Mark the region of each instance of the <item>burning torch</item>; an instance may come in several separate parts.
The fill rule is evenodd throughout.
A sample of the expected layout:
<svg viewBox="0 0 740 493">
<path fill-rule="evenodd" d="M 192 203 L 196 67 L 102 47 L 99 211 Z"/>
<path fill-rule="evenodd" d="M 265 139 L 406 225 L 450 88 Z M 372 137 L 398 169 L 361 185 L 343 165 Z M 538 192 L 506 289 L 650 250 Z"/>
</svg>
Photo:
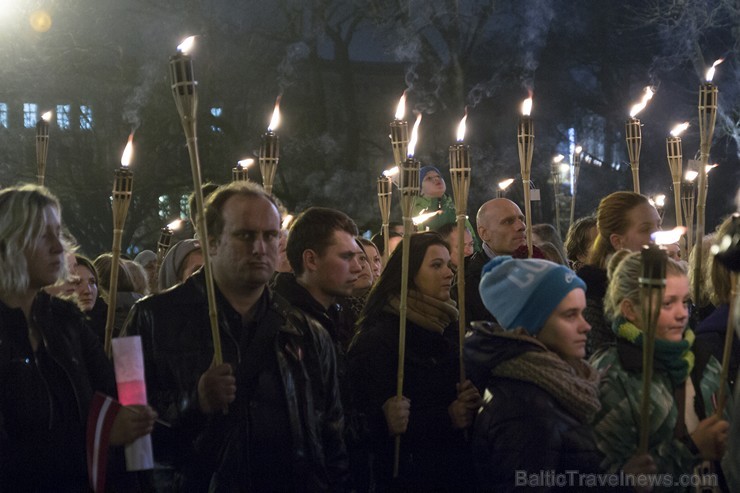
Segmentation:
<svg viewBox="0 0 740 493">
<path fill-rule="evenodd" d="M 248 168 L 254 164 L 254 159 L 249 158 L 238 161 L 236 166 L 232 170 L 232 182 L 243 181 L 249 181 L 248 174 Z"/>
<path fill-rule="evenodd" d="M 194 79 L 192 57 L 188 54 L 194 43 L 194 37 L 191 36 L 178 46 L 178 53 L 170 59 L 169 63 L 171 80 L 171 86 L 176 105 L 180 116 L 186 138 L 190 159 L 194 191 L 197 208 L 197 216 L 196 225 L 201 242 L 201 247 L 203 252 L 204 268 L 209 310 L 209 317 L 214 349 L 214 361 L 217 366 L 223 362 L 214 284 L 211 267 L 207 226 L 205 220 L 204 202 L 202 191 L 201 169 L 198 154 L 196 128 L 196 117 L 198 101 L 197 88 L 197 83 Z"/>
<path fill-rule="evenodd" d="M 52 114 L 50 111 L 43 114 L 41 118 L 36 125 L 36 147 L 37 169 L 37 180 L 39 185 L 43 186 L 45 178 L 45 171 L 48 153 L 49 133 L 49 124 Z"/>
<path fill-rule="evenodd" d="M 384 243 L 383 258 L 383 265 L 387 264 L 388 259 L 390 254 L 389 249 L 389 227 L 392 198 L 392 194 L 393 176 L 399 173 L 399 169 L 397 165 L 392 168 L 384 171 L 378 179 L 377 187 L 378 198 L 382 224 L 382 234 Z"/>
<path fill-rule="evenodd" d="M 133 154 L 133 132 L 129 136 L 121 158 L 121 166 L 114 172 L 114 182 L 112 194 L 113 233 L 111 266 L 108 295 L 108 309 L 105 329 L 104 348 L 107 355 L 111 358 L 111 344 L 115 318 L 117 292 L 119 268 L 123 229 L 132 196 L 133 174 L 129 168 Z"/>
<path fill-rule="evenodd" d="M 625 125 L 626 139 L 633 179 L 633 187 L 635 193 L 640 193 L 639 168 L 640 155 L 642 139 L 641 132 L 641 121 L 635 116 L 645 108 L 648 102 L 653 96 L 655 91 L 650 87 L 646 87 L 641 102 L 633 105 L 630 111 L 630 116 Z"/>
<path fill-rule="evenodd" d="M 406 331 L 406 323 L 408 292 L 408 278 L 411 236 L 414 230 L 412 219 L 412 210 L 414 202 L 420 191 L 420 162 L 413 157 L 418 138 L 418 130 L 422 116 L 419 112 L 413 128 L 411 138 L 407 146 L 408 157 L 400 165 L 400 176 L 399 187 L 401 194 L 401 202 L 404 230 L 404 236 L 402 242 L 402 263 L 401 286 L 399 309 L 400 324 L 399 329 L 399 347 L 397 381 L 397 398 L 403 397 Z M 394 478 L 398 476 L 400 449 L 400 436 L 396 436 L 393 474 Z"/>
<path fill-rule="evenodd" d="M 461 386 L 465 380 L 465 374 L 464 361 L 462 352 L 465 338 L 465 284 L 464 247 L 467 212 L 467 205 L 471 175 L 471 166 L 469 148 L 464 142 L 466 128 L 467 110 L 459 125 L 457 132 L 457 142 L 449 147 L 450 172 L 453 189 L 456 212 L 457 229 L 458 257 L 457 261 L 458 269 L 457 275 L 459 318 L 459 362 L 460 382 Z"/>
<path fill-rule="evenodd" d="M 698 110 L 699 114 L 700 142 L 700 160 L 701 164 L 697 187 L 698 196 L 696 205 L 697 213 L 696 244 L 701 245 L 705 231 L 705 220 L 707 189 L 707 173 L 706 166 L 708 165 L 711 146 L 715 125 L 718 106 L 718 88 L 712 82 L 716 66 L 723 62 L 723 59 L 719 59 L 707 70 L 705 78 L 706 82 L 700 85 Z M 695 302 L 699 303 L 702 281 L 702 248 L 697 248 L 695 254 L 694 274 L 693 278 L 694 284 L 693 288 Z"/>
<path fill-rule="evenodd" d="M 268 194 L 272 193 L 274 178 L 279 159 L 279 138 L 275 131 L 280 122 L 280 112 L 279 108 L 281 98 L 280 94 L 277 98 L 272 117 L 269 124 L 267 132 L 262 137 L 259 158 L 259 163 L 263 181 L 263 187 Z"/>
<path fill-rule="evenodd" d="M 530 115 L 532 108 L 532 97 L 525 99 L 522 105 L 522 115 L 519 119 L 517 140 L 520 165 L 523 183 L 525 212 L 527 228 L 526 233 L 528 252 L 528 257 L 532 259 L 532 231 L 531 227 L 532 223 L 530 195 L 530 187 L 531 165 L 533 155 L 534 129 L 533 120 Z"/>
</svg>

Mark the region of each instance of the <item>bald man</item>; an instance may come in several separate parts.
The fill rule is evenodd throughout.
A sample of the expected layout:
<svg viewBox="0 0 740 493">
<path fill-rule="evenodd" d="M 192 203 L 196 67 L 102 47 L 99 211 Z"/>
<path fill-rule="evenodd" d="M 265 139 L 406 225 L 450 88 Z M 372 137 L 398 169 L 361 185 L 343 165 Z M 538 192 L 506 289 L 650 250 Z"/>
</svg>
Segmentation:
<svg viewBox="0 0 740 493">
<path fill-rule="evenodd" d="M 479 208 L 476 219 L 478 235 L 483 242 L 483 250 L 475 253 L 465 265 L 466 322 L 481 320 L 495 320 L 482 303 L 478 289 L 482 269 L 489 260 L 500 255 L 511 255 L 519 248 L 526 245 L 526 229 L 525 216 L 515 203 L 505 198 L 498 198 L 487 201 Z"/>
</svg>

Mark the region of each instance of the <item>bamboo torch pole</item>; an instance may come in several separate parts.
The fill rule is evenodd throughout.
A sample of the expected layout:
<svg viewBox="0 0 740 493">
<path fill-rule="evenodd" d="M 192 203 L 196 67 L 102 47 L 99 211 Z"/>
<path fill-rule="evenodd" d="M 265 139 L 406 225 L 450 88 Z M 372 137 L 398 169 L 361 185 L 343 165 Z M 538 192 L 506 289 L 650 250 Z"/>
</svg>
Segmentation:
<svg viewBox="0 0 740 493">
<path fill-rule="evenodd" d="M 111 347 L 115 318 L 119 267 L 123 229 L 132 196 L 133 174 L 128 168 L 133 154 L 133 132 L 129 137 L 121 159 L 121 167 L 116 170 L 114 176 L 114 184 L 112 194 L 113 234 L 112 253 L 108 294 L 108 306 L 105 330 L 104 349 L 109 358 L 111 357 Z"/>
<path fill-rule="evenodd" d="M 672 129 L 670 136 L 666 138 L 666 150 L 668 163 L 672 178 L 676 224 L 676 226 L 683 226 L 681 195 L 681 182 L 683 173 L 682 142 L 680 135 L 689 125 L 688 121 L 678 125 Z M 683 250 L 682 258 L 688 258 L 688 251 L 685 243 L 681 241 Z"/>
<path fill-rule="evenodd" d="M 392 177 L 384 173 L 378 178 L 377 185 L 377 190 L 382 226 L 382 233 L 384 244 L 384 248 L 382 257 L 383 265 L 386 266 L 389 255 L 389 224 L 392 199 Z"/>
<path fill-rule="evenodd" d="M 569 228 L 572 226 L 575 220 L 575 207 L 577 191 L 577 187 L 579 183 L 579 173 L 582 154 L 582 148 L 580 145 L 575 147 L 573 157 L 572 191 L 571 200 L 570 215 Z"/>
<path fill-rule="evenodd" d="M 738 294 L 737 290 L 738 280 L 738 272 L 740 268 L 740 213 L 734 213 L 732 220 L 732 224 L 727 235 L 717 239 L 715 250 L 715 261 L 724 265 L 729 271 L 730 275 L 731 289 L 722 363 L 720 379 L 720 387 L 716 414 L 720 419 L 723 415 L 727 400 L 727 382 L 735 332 L 736 316 L 738 308 Z"/>
<path fill-rule="evenodd" d="M 715 413 L 720 419 L 723 415 L 727 400 L 727 384 L 729 372 L 730 360 L 732 352 L 734 336 L 735 332 L 734 328 L 735 322 L 735 312 L 737 309 L 737 280 L 738 276 L 737 272 L 730 272 L 731 289 L 729 309 L 724 343 L 722 364 L 720 378 L 720 386 L 717 399 L 718 405 Z"/>
<path fill-rule="evenodd" d="M 560 194 L 560 167 L 564 158 L 563 154 L 559 154 L 553 158 L 553 162 L 551 164 L 551 174 L 553 186 L 553 194 L 555 209 L 555 226 L 559 235 L 561 235 L 560 208 L 559 198 Z"/>
<path fill-rule="evenodd" d="M 640 305 L 642 310 L 643 336 L 643 365 L 642 388 L 640 407 L 640 433 L 638 454 L 647 454 L 650 434 L 650 389 L 652 380 L 656 325 L 662 304 L 663 293 L 665 288 L 665 277 L 667 258 L 665 251 L 654 245 L 643 246 L 641 255 L 642 263 L 642 275 L 639 279 L 640 289 Z"/>
<path fill-rule="evenodd" d="M 199 159 L 197 143 L 196 122 L 198 100 L 197 91 L 197 83 L 194 79 L 192 59 L 188 54 L 194 41 L 194 37 L 188 37 L 178 48 L 178 53 L 169 60 L 172 91 L 185 133 L 190 159 L 197 213 L 196 227 L 201 241 L 201 247 L 203 251 L 205 277 L 209 311 L 209 317 L 214 349 L 214 364 L 219 365 L 223 362 L 214 283 L 211 266 L 209 251 L 209 239 L 205 218 L 204 201 L 202 191 L 201 169 Z"/>
<path fill-rule="evenodd" d="M 695 253 L 695 260 L 693 276 L 693 287 L 694 303 L 698 306 L 701 301 L 702 271 L 703 256 L 702 245 L 705 229 L 706 200 L 707 190 L 707 169 L 714 130 L 718 105 L 718 87 L 711 82 L 714 76 L 715 68 L 722 60 L 720 59 L 713 64 L 706 74 L 706 82 L 700 85 L 698 110 L 699 114 L 700 140 L 700 163 L 697 188 L 696 217 L 696 231 L 695 242 L 697 246 Z"/>
<path fill-rule="evenodd" d="M 467 213 L 467 206 L 471 175 L 471 168 L 469 146 L 463 143 L 465 134 L 467 111 L 460 123 L 457 132 L 457 142 L 449 147 L 450 172 L 453 189 L 456 212 L 457 230 L 457 268 L 456 279 L 458 291 L 459 326 L 459 373 L 461 386 L 466 379 L 463 355 L 463 351 L 466 328 L 465 299 L 465 266 L 464 261 L 465 257 L 464 248 Z"/>
<path fill-rule="evenodd" d="M 522 104 L 522 115 L 519 120 L 517 136 L 519 160 L 523 184 L 526 225 L 526 236 L 528 252 L 528 258 L 532 258 L 533 249 L 532 238 L 532 217 L 530 195 L 531 161 L 532 163 L 534 136 L 534 128 L 533 121 L 530 115 L 532 108 L 532 97 L 528 97 Z"/>
<path fill-rule="evenodd" d="M 625 134 L 633 180 L 633 189 L 635 193 L 640 193 L 639 167 L 642 138 L 641 131 L 641 121 L 635 116 L 646 107 L 647 103 L 652 97 L 654 93 L 651 87 L 646 87 L 642 100 L 631 108 L 630 116 L 625 125 Z"/>
<path fill-rule="evenodd" d="M 695 191 L 695 180 L 698 175 L 698 172 L 691 170 L 686 172 L 685 179 L 681 187 L 681 202 L 687 230 L 687 254 L 691 254 L 693 247 L 693 231 L 694 225 L 695 203 L 696 194 Z"/>
<path fill-rule="evenodd" d="M 413 232 L 412 211 L 414 200 L 419 193 L 420 183 L 419 184 L 420 163 L 413 156 L 418 136 L 418 129 L 421 119 L 421 114 L 419 114 L 413 128 L 412 136 L 408 146 L 408 158 L 400 164 L 400 177 L 399 186 L 401 194 L 401 202 L 404 230 L 404 236 L 402 242 L 402 270 L 399 315 L 399 346 L 396 397 L 401 398 L 403 394 L 405 355 L 408 289 L 410 246 L 411 236 Z M 395 439 L 395 447 L 393 473 L 394 478 L 398 476 L 399 470 L 400 448 L 401 438 L 399 434 Z"/>
<path fill-rule="evenodd" d="M 409 128 L 408 123 L 405 118 L 406 90 L 405 90 L 399 100 L 393 120 L 390 124 L 390 136 L 394 160 L 395 169 L 399 169 L 407 158 L 408 154 L 409 138 Z M 385 266 L 390 255 L 389 248 L 389 228 L 385 226 L 386 222 L 383 227 L 384 247 L 383 260 Z M 389 172 L 383 174 L 390 179 L 392 175 L 393 167 Z"/>
<path fill-rule="evenodd" d="M 44 187 L 46 165 L 47 161 L 49 140 L 49 122 L 52 115 L 50 111 L 43 114 L 41 119 L 36 123 L 36 149 L 37 171 L 37 184 Z"/>
</svg>

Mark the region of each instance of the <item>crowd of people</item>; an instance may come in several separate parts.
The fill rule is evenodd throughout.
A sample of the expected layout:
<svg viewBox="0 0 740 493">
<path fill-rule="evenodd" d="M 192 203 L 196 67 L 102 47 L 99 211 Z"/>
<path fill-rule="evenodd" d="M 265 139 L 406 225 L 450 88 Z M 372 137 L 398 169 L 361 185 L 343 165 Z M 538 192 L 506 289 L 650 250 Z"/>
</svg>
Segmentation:
<svg viewBox="0 0 740 493">
<path fill-rule="evenodd" d="M 402 229 L 391 228 L 392 243 L 384 263 L 384 237 L 362 238 L 353 219 L 337 209 L 308 207 L 283 230 L 284 209 L 277 199 L 250 181 L 208 187 L 204 219 L 209 238 L 182 239 L 162 257 L 148 250 L 119 262 L 113 337 L 141 337 L 148 405 L 122 406 L 110 427 L 106 491 L 226 491 L 512 491 L 518 488 L 604 491 L 740 491 L 739 412 L 732 395 L 740 358 L 740 346 L 732 346 L 729 376 L 723 382 L 721 364 L 733 297 L 731 269 L 707 254 L 701 307 L 691 299 L 688 260 L 667 258 L 664 293 L 656 317 L 647 450 L 640 449 L 643 352 L 648 324 L 642 309 L 640 250 L 662 226 L 660 216 L 644 195 L 620 191 L 604 197 L 593 215 L 572 223 L 564 242 L 550 224 L 529 225 L 518 204 L 504 198 L 491 199 L 478 208 L 475 223 L 459 231 L 453 206 L 438 168 L 424 167 L 418 211 L 440 210 L 431 223 L 405 238 Z M 0 491 L 91 491 L 86 440 L 91 403 L 96 392 L 117 398 L 113 366 L 103 350 L 107 322 L 111 253 L 85 257 L 64 229 L 59 201 L 43 186 L 23 185 L 0 190 Z M 122 447 L 148 434 L 153 439 L 154 469 L 127 472 Z M 215 296 L 222 361 L 215 360 L 202 242 L 207 242 Z M 463 234 L 465 299 L 458 299 L 458 240 Z M 732 236 L 738 222 L 730 216 L 717 230 L 716 241 Z M 717 408 L 721 388 L 731 397 L 722 411 Z M 529 258 L 526 229 L 532 229 L 535 246 Z"/>
</svg>

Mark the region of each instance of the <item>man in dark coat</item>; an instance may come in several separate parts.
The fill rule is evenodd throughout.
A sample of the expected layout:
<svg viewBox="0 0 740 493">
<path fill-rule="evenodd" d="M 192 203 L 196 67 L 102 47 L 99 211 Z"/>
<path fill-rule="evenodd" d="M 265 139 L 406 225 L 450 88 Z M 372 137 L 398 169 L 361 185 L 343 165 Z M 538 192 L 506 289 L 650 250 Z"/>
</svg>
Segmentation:
<svg viewBox="0 0 740 493">
<path fill-rule="evenodd" d="M 466 259 L 465 270 L 465 313 L 466 323 L 479 320 L 494 321 L 493 317 L 482 303 L 478 288 L 480 282 L 482 269 L 492 258 L 502 255 L 513 255 L 522 247 L 526 248 L 526 227 L 525 216 L 515 203 L 505 198 L 496 198 L 486 202 L 478 209 L 476 221 L 479 236 L 483 242 L 483 249 Z M 451 292 L 456 293 L 454 286 Z"/>
<path fill-rule="evenodd" d="M 267 287 L 277 261 L 281 219 L 273 198 L 253 183 L 239 182 L 222 187 L 209 197 L 206 213 L 212 270 L 215 283 L 224 364 L 212 364 L 213 346 L 209 323 L 204 270 L 199 271 L 181 285 L 143 300 L 133 308 L 125 333 L 142 335 L 150 402 L 174 428 L 154 435 L 158 462 L 174 471 L 171 485 L 159 484 L 177 491 L 245 491 L 289 491 L 343 489 L 347 469 L 346 452 L 342 436 L 344 425 L 336 373 L 336 361 L 331 339 L 318 322 L 292 307 Z"/>
</svg>

